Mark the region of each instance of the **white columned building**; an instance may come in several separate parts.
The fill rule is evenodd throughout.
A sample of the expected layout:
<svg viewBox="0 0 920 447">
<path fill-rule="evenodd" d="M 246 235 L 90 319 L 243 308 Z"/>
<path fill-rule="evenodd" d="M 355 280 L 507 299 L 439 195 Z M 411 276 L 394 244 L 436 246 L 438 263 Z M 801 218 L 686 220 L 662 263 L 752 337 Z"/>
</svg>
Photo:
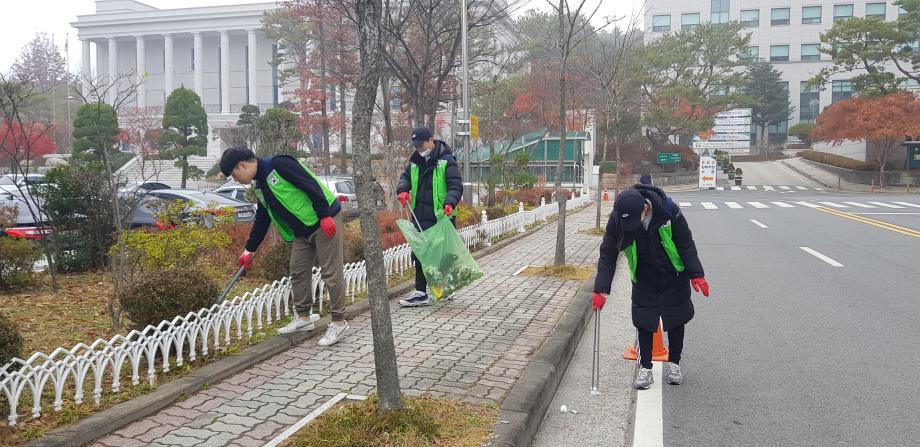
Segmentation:
<svg viewBox="0 0 920 447">
<path fill-rule="evenodd" d="M 212 160 L 220 155 L 222 148 L 216 132 L 235 123 L 243 105 L 254 104 L 264 111 L 284 101 L 283 92 L 287 89 L 279 83 L 277 70 L 270 65 L 277 48 L 276 43 L 259 31 L 264 12 L 278 7 L 275 2 L 235 5 L 170 9 L 158 9 L 134 0 L 96 0 L 96 14 L 78 16 L 72 26 L 77 29 L 82 45 L 82 73 L 100 82 L 121 77 L 126 83 L 132 76 L 141 83 L 136 94 L 123 107 L 162 107 L 167 97 L 175 88 L 186 87 L 198 93 L 207 112 L 210 131 L 208 158 Z M 111 89 L 107 100 L 115 100 L 115 89 Z M 84 94 L 89 86 L 84 84 Z"/>
</svg>

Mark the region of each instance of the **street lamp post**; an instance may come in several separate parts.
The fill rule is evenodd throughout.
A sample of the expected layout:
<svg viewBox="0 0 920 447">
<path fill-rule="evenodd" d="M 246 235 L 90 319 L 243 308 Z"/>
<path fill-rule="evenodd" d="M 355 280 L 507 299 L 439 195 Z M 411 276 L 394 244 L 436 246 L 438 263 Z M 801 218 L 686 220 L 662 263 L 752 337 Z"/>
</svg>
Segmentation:
<svg viewBox="0 0 920 447">
<path fill-rule="evenodd" d="M 811 107 L 812 113 L 812 124 L 816 123 L 817 112 L 818 100 L 812 99 L 809 103 Z"/>
<path fill-rule="evenodd" d="M 472 205 L 472 193 L 470 165 L 470 145 L 471 134 L 469 100 L 469 79 L 467 30 L 468 24 L 468 19 L 467 0 L 460 0 L 461 6 L 461 51 L 463 78 L 462 89 L 463 119 L 459 121 L 464 126 L 464 132 L 458 132 L 463 141 L 463 163 L 464 196 L 465 200 L 468 205 Z"/>
</svg>

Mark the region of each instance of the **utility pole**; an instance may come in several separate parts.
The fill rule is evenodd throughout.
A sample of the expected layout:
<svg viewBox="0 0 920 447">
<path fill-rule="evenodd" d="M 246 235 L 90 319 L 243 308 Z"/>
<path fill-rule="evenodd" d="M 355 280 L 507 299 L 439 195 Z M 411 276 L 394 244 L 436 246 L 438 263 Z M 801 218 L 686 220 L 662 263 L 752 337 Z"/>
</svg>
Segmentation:
<svg viewBox="0 0 920 447">
<path fill-rule="evenodd" d="M 468 19 L 467 0 L 461 0 L 461 49 L 463 78 L 462 89 L 462 101 L 463 111 L 462 120 L 458 120 L 460 124 L 465 127 L 463 132 L 457 132 L 463 141 L 463 173 L 464 191 L 463 195 L 466 203 L 472 206 L 472 191 L 470 161 L 470 142 L 471 136 L 469 102 L 469 78 L 468 55 L 468 35 L 467 31 L 468 25 Z"/>
</svg>

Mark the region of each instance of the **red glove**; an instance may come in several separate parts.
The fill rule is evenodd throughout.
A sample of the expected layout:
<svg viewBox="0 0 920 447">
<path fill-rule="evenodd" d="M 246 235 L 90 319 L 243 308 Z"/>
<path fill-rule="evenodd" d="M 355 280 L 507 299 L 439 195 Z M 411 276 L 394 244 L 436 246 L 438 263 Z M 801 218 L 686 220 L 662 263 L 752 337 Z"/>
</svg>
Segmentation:
<svg viewBox="0 0 920 447">
<path fill-rule="evenodd" d="M 332 217 L 326 217 L 320 220 L 320 225 L 323 231 L 327 236 L 330 240 L 336 233 L 336 225 Z"/>
<path fill-rule="evenodd" d="M 600 293 L 595 292 L 592 297 L 593 303 L 593 310 L 598 311 L 602 310 L 605 304 L 606 300 L 606 296 Z"/>
<path fill-rule="evenodd" d="M 250 270 L 252 266 L 252 261 L 254 253 L 244 250 L 240 256 L 238 260 L 238 267 L 244 267 L 246 271 Z"/>
<path fill-rule="evenodd" d="M 701 277 L 699 278 L 695 278 L 691 279 L 691 284 L 695 292 L 701 292 L 705 297 L 709 297 L 709 287 L 708 283 L 705 278 Z"/>
<path fill-rule="evenodd" d="M 402 192 L 397 195 L 398 199 L 404 207 L 408 205 L 411 200 L 411 195 L 407 192 Z"/>
<path fill-rule="evenodd" d="M 444 207 L 444 215 L 450 217 L 453 212 L 453 207 L 449 204 L 445 204 Z"/>
</svg>

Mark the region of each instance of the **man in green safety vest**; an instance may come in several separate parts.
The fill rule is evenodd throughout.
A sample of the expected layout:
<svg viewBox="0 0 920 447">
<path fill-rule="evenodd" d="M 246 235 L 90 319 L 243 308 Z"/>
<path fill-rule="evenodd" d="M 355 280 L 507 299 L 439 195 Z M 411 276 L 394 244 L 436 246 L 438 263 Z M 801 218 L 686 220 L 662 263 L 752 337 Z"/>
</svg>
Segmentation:
<svg viewBox="0 0 920 447">
<path fill-rule="evenodd" d="M 450 218 L 455 225 L 456 208 L 462 197 L 463 185 L 460 171 L 451 149 L 444 141 L 435 140 L 429 128 L 422 127 L 412 130 L 412 144 L 415 149 L 404 172 L 401 176 L 397 188 L 397 197 L 404 207 L 411 205 L 422 231 L 430 228 L 443 218 Z M 402 307 L 415 307 L 429 305 L 431 301 L 427 293 L 427 283 L 420 263 L 413 253 L 416 270 L 415 281 L 416 290 L 405 299 L 398 301 Z"/>
<path fill-rule="evenodd" d="M 618 252 L 623 251 L 627 260 L 632 287 L 632 319 L 637 332 L 639 370 L 634 383 L 636 389 L 648 389 L 653 382 L 652 371 L 652 355 L 653 335 L 661 322 L 663 330 L 668 333 L 669 349 L 668 383 L 676 385 L 682 383 L 683 377 L 679 364 L 683 347 L 684 327 L 694 316 L 690 287 L 708 297 L 709 287 L 687 221 L 677 205 L 660 189 L 652 185 L 639 184 L 618 194 L 606 228 L 606 232 L 601 246 L 593 297 L 594 311 L 601 311 L 610 292 L 617 261 Z"/>
<path fill-rule="evenodd" d="M 244 185 L 255 182 L 254 191 L 259 203 L 255 220 L 244 250 L 239 259 L 239 265 L 247 269 L 251 267 L 253 255 L 263 240 L 271 223 L 277 229 L 284 241 L 291 243 L 290 269 L 293 301 L 296 316 L 289 324 L 278 330 L 283 334 L 312 330 L 319 316 L 313 312 L 319 298 L 314 296 L 315 288 L 312 281 L 314 264 L 321 268 L 321 277 L 330 296 L 332 321 L 318 344 L 322 346 L 330 346 L 338 342 L 349 328 L 345 318 L 345 284 L 343 272 L 343 249 L 341 236 L 336 229 L 342 226 L 341 206 L 335 194 L 304 164 L 291 156 L 281 155 L 259 158 L 247 147 L 230 148 L 223 153 L 220 163 L 221 173 Z"/>
</svg>

